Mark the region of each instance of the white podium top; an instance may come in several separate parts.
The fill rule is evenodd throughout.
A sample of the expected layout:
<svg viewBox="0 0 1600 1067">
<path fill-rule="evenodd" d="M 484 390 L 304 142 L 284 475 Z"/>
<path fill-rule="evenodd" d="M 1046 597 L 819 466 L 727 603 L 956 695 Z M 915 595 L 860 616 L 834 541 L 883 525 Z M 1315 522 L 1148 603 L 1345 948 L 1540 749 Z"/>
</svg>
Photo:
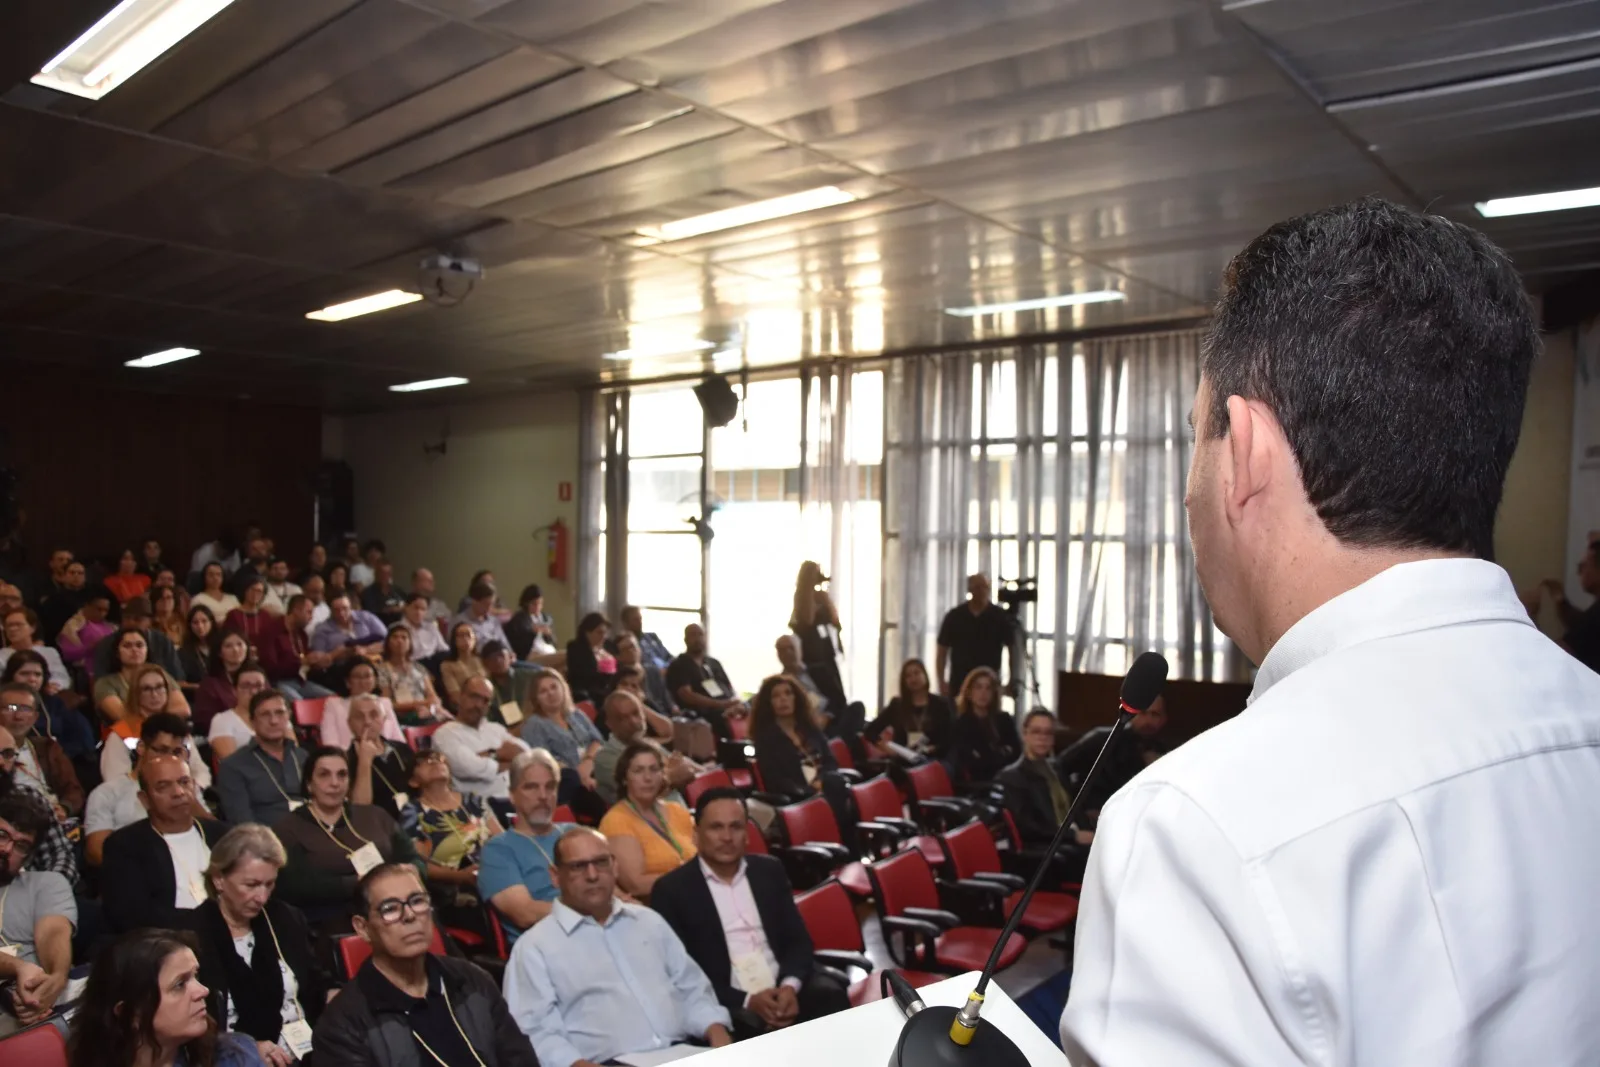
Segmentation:
<svg viewBox="0 0 1600 1067">
<path fill-rule="evenodd" d="M 719 1049 L 707 1050 L 684 1062 L 697 1067 L 787 1067 L 791 1065 L 869 1067 L 887 1066 L 903 1025 L 903 1018 L 892 999 L 886 999 Z M 996 983 L 990 982 L 981 1016 L 998 1027 L 1018 1046 L 1033 1067 L 1067 1067 L 1067 1060 L 1061 1049 L 1009 999 Z M 963 1006 L 980 975 L 975 971 L 921 988 L 918 993 L 927 1005 Z"/>
</svg>

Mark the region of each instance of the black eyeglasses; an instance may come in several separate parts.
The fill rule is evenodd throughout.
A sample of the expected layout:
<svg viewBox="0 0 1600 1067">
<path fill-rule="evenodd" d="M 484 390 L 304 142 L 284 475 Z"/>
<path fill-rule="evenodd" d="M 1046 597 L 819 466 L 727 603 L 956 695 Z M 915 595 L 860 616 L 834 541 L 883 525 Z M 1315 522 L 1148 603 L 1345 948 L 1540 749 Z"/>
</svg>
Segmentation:
<svg viewBox="0 0 1600 1067">
<path fill-rule="evenodd" d="M 418 892 L 404 899 L 390 898 L 381 901 L 374 910 L 380 920 L 387 924 L 392 924 L 401 920 L 407 908 L 417 917 L 431 913 L 431 899 L 426 893 Z"/>
<path fill-rule="evenodd" d="M 17 749 L 12 746 L 7 748 L 0 748 L 0 761 L 9 761 L 15 759 L 17 755 Z"/>
<path fill-rule="evenodd" d="M 25 858 L 30 854 L 34 846 L 34 842 L 15 836 L 3 828 L 0 828 L 0 849 L 10 852 Z"/>
<path fill-rule="evenodd" d="M 592 867 L 598 873 L 603 873 L 612 869 L 614 859 L 609 855 L 603 855 L 598 857 L 586 860 L 564 861 L 559 865 L 562 869 L 576 873 L 581 873 Z"/>
<path fill-rule="evenodd" d="M 15 703 L 8 703 L 0 706 L 0 709 L 8 712 L 18 712 L 33 713 L 37 711 L 36 707 L 30 704 L 26 705 Z"/>
</svg>

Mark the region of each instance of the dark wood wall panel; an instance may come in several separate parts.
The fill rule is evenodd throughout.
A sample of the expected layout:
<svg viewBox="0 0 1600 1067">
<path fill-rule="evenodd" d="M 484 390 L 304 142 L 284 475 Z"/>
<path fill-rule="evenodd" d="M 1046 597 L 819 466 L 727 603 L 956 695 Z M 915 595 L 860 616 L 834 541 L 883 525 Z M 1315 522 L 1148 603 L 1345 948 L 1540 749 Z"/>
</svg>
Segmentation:
<svg viewBox="0 0 1600 1067">
<path fill-rule="evenodd" d="M 19 496 L 25 515 L 21 533 L 31 563 L 41 564 L 54 544 L 64 544 L 84 558 L 111 556 L 148 535 L 161 539 L 168 563 L 184 568 L 192 551 L 225 524 L 259 523 L 298 567 L 313 539 L 313 481 L 321 453 L 321 413 L 315 408 L 278 406 L 237 399 L 200 400 L 103 388 L 63 377 L 7 374 L 0 384 L 0 395 L 5 397 L 3 428 L 8 438 L 0 462 L 20 474 Z"/>
</svg>

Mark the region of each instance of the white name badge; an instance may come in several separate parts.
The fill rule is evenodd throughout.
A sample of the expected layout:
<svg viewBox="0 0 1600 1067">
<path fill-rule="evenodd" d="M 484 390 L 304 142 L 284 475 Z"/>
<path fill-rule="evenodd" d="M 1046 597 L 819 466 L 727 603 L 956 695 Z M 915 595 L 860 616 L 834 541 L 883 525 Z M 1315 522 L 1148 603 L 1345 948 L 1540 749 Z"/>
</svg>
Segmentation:
<svg viewBox="0 0 1600 1067">
<path fill-rule="evenodd" d="M 814 785 L 818 776 L 818 772 L 817 768 L 808 764 L 802 765 L 803 774 L 807 785 Z"/>
<path fill-rule="evenodd" d="M 523 711 L 515 701 L 509 701 L 501 704 L 499 708 L 501 715 L 507 726 L 515 726 L 524 719 Z"/>
<path fill-rule="evenodd" d="M 714 699 L 719 699 L 724 696 L 724 692 L 721 686 L 715 679 L 709 678 L 702 679 L 702 688 L 707 696 Z"/>
<path fill-rule="evenodd" d="M 304 801 L 291 799 L 288 802 L 290 812 L 294 812 L 297 811 L 304 806 Z"/>
<path fill-rule="evenodd" d="M 409 802 L 409 797 L 407 793 L 403 792 L 397 792 L 393 794 L 394 807 L 398 811 L 403 811 Z"/>
<path fill-rule="evenodd" d="M 358 877 L 364 877 L 369 871 L 384 863 L 383 858 L 374 844 L 368 842 L 349 856 Z"/>
<path fill-rule="evenodd" d="M 3 955 L 15 957 L 19 957 L 19 946 L 10 944 L 0 946 L 0 955 Z"/>
<path fill-rule="evenodd" d="M 776 977 L 762 955 L 758 953 L 748 953 L 732 960 L 733 984 L 742 991 L 750 994 L 763 992 L 777 986 Z"/>
<path fill-rule="evenodd" d="M 305 1060 L 312 1050 L 312 1029 L 305 1020 L 297 1020 L 284 1024 L 281 1033 L 281 1042 L 296 1059 Z"/>
</svg>

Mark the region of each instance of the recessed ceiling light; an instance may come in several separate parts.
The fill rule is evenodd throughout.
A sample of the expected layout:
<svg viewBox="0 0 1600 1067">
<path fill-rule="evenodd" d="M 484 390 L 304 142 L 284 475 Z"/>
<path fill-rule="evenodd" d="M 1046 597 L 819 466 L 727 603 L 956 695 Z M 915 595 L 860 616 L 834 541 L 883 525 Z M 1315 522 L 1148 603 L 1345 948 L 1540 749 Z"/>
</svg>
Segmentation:
<svg viewBox="0 0 1600 1067">
<path fill-rule="evenodd" d="M 431 390 L 468 384 L 469 379 L 462 377 L 456 377 L 452 376 L 393 385 L 389 386 L 389 391 L 404 393 Z"/>
<path fill-rule="evenodd" d="M 382 311 L 423 300 L 420 294 L 397 290 L 390 290 L 337 304 L 305 314 L 308 319 L 326 322 L 335 322 Z"/>
<path fill-rule="evenodd" d="M 672 241 L 811 211 L 858 200 L 857 195 L 833 186 L 826 186 L 756 202 L 637 230 L 639 235 L 659 241 Z"/>
<path fill-rule="evenodd" d="M 172 348 L 126 361 L 124 365 L 133 368 L 152 368 L 190 358 L 199 354 L 199 350 L 191 348 Z"/>
<path fill-rule="evenodd" d="M 1058 307 L 1125 300 L 1127 295 L 1119 290 L 1098 290 L 1004 303 L 945 309 L 945 313 L 955 316 L 966 317 L 1043 309 Z"/>
<path fill-rule="evenodd" d="M 708 350 L 716 347 L 714 342 L 697 339 L 691 340 L 643 345 L 604 354 L 603 358 L 608 360 L 625 361 L 639 358 L 660 357 Z"/>
<path fill-rule="evenodd" d="M 94 100 L 102 98 L 231 4 L 234 0 L 124 0 L 47 64 L 31 79 L 33 83 Z"/>
<path fill-rule="evenodd" d="M 1600 187 L 1495 199 L 1478 203 L 1474 206 L 1483 217 L 1492 218 L 1600 206 Z"/>
</svg>

